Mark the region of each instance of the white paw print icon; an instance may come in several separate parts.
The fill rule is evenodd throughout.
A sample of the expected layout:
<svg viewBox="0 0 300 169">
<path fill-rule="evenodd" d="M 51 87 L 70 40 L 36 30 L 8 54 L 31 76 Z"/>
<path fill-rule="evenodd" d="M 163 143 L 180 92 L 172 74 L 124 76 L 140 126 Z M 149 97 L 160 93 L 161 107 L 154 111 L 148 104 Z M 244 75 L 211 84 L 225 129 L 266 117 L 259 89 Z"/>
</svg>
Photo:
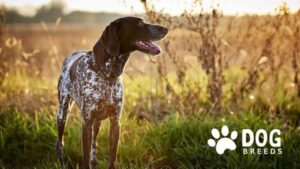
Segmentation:
<svg viewBox="0 0 300 169">
<path fill-rule="evenodd" d="M 234 150 L 236 149 L 236 145 L 233 140 L 235 140 L 236 139 L 238 134 L 237 131 L 232 131 L 229 139 L 229 136 L 228 138 L 229 131 L 228 127 L 225 125 L 223 125 L 221 131 L 222 137 L 220 137 L 220 133 L 218 129 L 214 128 L 212 129 L 211 133 L 214 139 L 209 139 L 208 142 L 207 142 L 210 147 L 216 147 L 216 152 L 221 155 L 222 154 L 223 154 L 225 150 L 229 149 L 230 150 Z"/>
</svg>

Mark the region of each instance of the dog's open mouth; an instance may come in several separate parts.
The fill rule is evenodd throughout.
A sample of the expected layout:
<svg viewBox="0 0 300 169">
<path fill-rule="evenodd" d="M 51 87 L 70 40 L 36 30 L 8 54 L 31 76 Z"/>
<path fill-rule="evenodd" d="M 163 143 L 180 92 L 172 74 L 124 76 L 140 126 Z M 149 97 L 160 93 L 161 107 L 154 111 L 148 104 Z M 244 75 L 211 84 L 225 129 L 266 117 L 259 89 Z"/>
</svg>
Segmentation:
<svg viewBox="0 0 300 169">
<path fill-rule="evenodd" d="M 150 41 L 138 41 L 137 40 L 136 45 L 140 51 L 144 52 L 151 55 L 156 55 L 160 53 L 161 51 L 161 50 L 160 46 L 157 45 Z"/>
</svg>

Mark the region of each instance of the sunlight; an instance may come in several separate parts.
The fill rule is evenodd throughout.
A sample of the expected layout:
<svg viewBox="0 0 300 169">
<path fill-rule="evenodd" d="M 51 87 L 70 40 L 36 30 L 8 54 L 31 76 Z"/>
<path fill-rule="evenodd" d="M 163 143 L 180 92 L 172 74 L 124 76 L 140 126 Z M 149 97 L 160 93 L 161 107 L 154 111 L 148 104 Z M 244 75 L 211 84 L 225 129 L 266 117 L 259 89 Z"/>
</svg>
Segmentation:
<svg viewBox="0 0 300 169">
<path fill-rule="evenodd" d="M 273 13 L 276 8 L 280 5 L 285 2 L 293 12 L 300 8 L 300 1 L 294 0 L 271 0 L 265 1 L 257 0 L 253 0 L 246 3 L 242 0 L 202 0 L 202 6 L 204 11 L 209 11 L 213 7 L 217 7 L 222 10 L 225 14 L 229 15 L 242 14 L 262 14 Z M 104 0 L 98 1 L 94 0 L 88 1 L 75 1 L 67 0 L 67 7 L 71 10 L 84 10 L 97 12 L 102 11 L 108 12 L 127 13 L 143 13 L 144 9 L 140 1 L 141 0 L 127 0 L 126 2 L 122 0 Z M 178 0 L 151 0 L 150 2 L 152 3 L 157 11 L 163 11 L 169 14 L 174 15 L 179 15 L 185 11 L 191 9 L 194 4 L 194 0 L 184 0 L 186 1 Z"/>
<path fill-rule="evenodd" d="M 204 11 L 209 11 L 213 7 L 217 7 L 222 10 L 224 14 L 231 15 L 240 14 L 238 15 L 247 14 L 262 14 L 273 13 L 278 6 L 285 2 L 293 12 L 297 10 L 300 6 L 300 1 L 298 0 L 256 0 L 247 1 L 247 3 L 242 0 L 202 0 L 202 3 Z M 77 10 L 95 12 L 108 12 L 125 14 L 134 13 L 143 13 L 144 11 L 143 5 L 141 4 L 140 0 L 91 0 L 87 1 L 73 0 L 63 0 L 66 5 L 66 12 Z M 184 0 L 186 1 L 178 0 L 152 0 L 151 2 L 154 6 L 156 10 L 160 11 L 162 10 L 167 13 L 171 15 L 177 15 L 181 14 L 185 10 L 189 10 L 193 5 L 194 0 Z M 51 0 L 13 0 L 15 1 L 7 0 L 1 0 L 0 3 L 5 5 L 10 8 L 16 8 L 23 14 L 30 15 L 39 7 L 37 6 L 48 4 Z"/>
</svg>

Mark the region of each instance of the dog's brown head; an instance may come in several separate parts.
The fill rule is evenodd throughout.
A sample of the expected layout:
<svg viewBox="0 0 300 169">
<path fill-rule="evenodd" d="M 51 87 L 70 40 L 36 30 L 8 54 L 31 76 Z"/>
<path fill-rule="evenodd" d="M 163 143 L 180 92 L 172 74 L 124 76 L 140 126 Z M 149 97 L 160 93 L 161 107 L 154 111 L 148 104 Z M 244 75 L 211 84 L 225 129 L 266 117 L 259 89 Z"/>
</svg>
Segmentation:
<svg viewBox="0 0 300 169">
<path fill-rule="evenodd" d="M 161 50 L 159 46 L 152 42 L 162 39 L 167 34 L 168 30 L 167 28 L 162 26 L 145 23 L 143 19 L 136 17 L 126 17 L 115 20 L 111 23 L 105 29 L 101 37 L 94 47 L 94 52 L 99 45 L 103 46 L 108 54 L 112 56 L 117 56 L 121 54 L 126 54 L 137 50 L 151 55 L 155 55 L 160 54 Z"/>
</svg>

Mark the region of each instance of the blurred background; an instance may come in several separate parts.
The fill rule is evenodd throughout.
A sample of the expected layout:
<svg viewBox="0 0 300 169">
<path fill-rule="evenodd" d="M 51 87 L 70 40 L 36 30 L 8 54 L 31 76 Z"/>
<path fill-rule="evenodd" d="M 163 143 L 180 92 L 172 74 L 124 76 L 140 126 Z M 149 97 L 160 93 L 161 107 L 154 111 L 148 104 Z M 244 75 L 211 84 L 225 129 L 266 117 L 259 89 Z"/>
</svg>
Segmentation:
<svg viewBox="0 0 300 169">
<path fill-rule="evenodd" d="M 0 168 L 58 168 L 55 151 L 57 96 L 57 82 L 64 57 L 77 50 L 91 50 L 94 44 L 100 37 L 105 26 L 115 19 L 128 15 L 142 17 L 148 22 L 167 26 L 170 31 L 167 37 L 159 43 L 163 50 L 162 55 L 151 57 L 139 52 L 133 53 L 126 67 L 123 77 L 125 88 L 125 103 L 123 108 L 122 131 L 118 163 L 121 168 L 237 168 L 299 168 L 300 142 L 299 128 L 300 124 L 300 7 L 300 0 L 254 0 L 250 1 L 236 0 L 127 0 L 72 0 L 1 0 L 0 15 Z M 280 128 L 282 132 L 284 156 L 259 155 L 243 156 L 239 144 L 237 152 L 227 152 L 225 157 L 218 156 L 206 144 L 211 128 L 220 126 L 225 123 L 232 129 L 250 128 L 254 130 L 260 128 Z M 79 168 L 81 164 L 80 135 L 81 114 L 77 108 L 73 106 L 67 125 L 65 141 L 65 154 L 69 168 Z M 98 156 L 99 168 L 107 167 L 108 149 L 107 150 L 108 125 L 105 121 L 99 140 Z"/>
</svg>

